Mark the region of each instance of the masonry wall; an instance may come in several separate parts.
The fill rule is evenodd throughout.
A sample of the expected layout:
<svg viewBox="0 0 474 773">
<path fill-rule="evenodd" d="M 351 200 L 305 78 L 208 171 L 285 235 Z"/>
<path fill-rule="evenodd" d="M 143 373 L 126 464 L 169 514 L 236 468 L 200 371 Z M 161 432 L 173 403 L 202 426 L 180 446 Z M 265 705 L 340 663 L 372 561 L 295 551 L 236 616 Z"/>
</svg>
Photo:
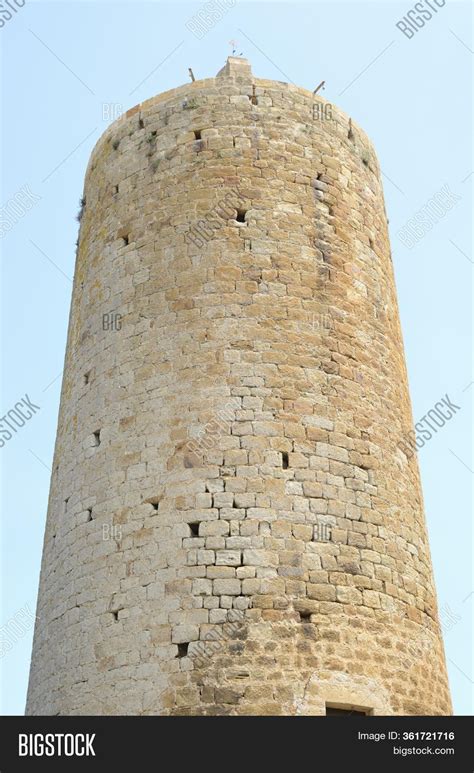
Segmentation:
<svg viewBox="0 0 474 773">
<path fill-rule="evenodd" d="M 380 172 L 375 153 L 366 135 L 337 108 L 299 87 L 254 78 L 244 60 L 232 60 L 218 77 L 183 86 L 139 105 L 109 127 L 95 148 L 87 171 L 41 577 L 27 710 L 31 714 L 325 714 L 327 704 L 385 714 L 449 714 L 451 710 L 416 458 L 407 459 L 396 444 L 412 424 Z"/>
</svg>

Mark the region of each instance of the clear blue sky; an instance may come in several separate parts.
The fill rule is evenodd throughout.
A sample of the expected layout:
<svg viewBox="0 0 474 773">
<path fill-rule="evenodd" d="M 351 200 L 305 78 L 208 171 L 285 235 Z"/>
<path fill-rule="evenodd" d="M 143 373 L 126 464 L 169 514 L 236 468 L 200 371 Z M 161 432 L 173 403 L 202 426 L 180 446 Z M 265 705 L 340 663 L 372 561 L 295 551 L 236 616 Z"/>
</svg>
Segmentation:
<svg viewBox="0 0 474 773">
<path fill-rule="evenodd" d="M 312 90 L 324 78 L 327 88 L 322 94 L 354 118 L 374 142 L 385 177 L 385 192 L 414 413 L 419 420 L 446 392 L 462 409 L 419 453 L 424 493 L 455 713 L 472 714 L 472 576 L 471 488 L 474 466 L 470 458 L 471 341 L 470 337 L 472 254 L 470 226 L 472 170 L 470 98 L 472 55 L 469 3 L 449 2 L 409 40 L 394 26 L 415 3 L 238 2 L 200 41 L 184 25 L 200 7 L 200 3 L 28 2 L 0 30 L 2 54 L 2 133 L 3 155 L 2 206 L 25 185 L 40 199 L 2 240 L 4 360 L 1 416 L 27 393 L 41 409 L 0 451 L 3 463 L 2 567 L 3 600 L 0 623 L 4 624 L 27 604 L 35 607 L 66 336 L 77 230 L 76 216 L 86 165 L 93 146 L 110 121 L 105 105 L 127 108 L 160 92 L 187 82 L 189 65 L 197 78 L 214 76 L 230 52 L 229 40 L 234 39 L 258 77 L 290 81 Z M 23 714 L 33 631 L 28 631 L 4 657 L 3 713 Z M 406 248 L 396 233 L 445 184 L 461 199 L 413 249 Z"/>
</svg>

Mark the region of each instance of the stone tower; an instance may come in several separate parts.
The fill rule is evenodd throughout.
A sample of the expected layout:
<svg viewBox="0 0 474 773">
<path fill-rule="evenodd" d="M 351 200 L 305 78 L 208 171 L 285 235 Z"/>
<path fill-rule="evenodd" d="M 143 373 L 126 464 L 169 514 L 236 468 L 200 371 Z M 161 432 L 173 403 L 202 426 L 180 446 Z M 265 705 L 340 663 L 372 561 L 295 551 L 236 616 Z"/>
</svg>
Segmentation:
<svg viewBox="0 0 474 773">
<path fill-rule="evenodd" d="M 27 707 L 29 714 L 320 714 L 350 711 L 371 714 L 450 714 L 451 707 L 416 457 L 406 456 L 398 445 L 412 421 L 379 165 L 369 139 L 346 115 L 318 95 L 293 85 L 254 78 L 246 60 L 230 57 L 217 77 L 187 84 L 137 105 L 111 125 L 96 145 L 87 170 L 43 558 Z"/>
</svg>

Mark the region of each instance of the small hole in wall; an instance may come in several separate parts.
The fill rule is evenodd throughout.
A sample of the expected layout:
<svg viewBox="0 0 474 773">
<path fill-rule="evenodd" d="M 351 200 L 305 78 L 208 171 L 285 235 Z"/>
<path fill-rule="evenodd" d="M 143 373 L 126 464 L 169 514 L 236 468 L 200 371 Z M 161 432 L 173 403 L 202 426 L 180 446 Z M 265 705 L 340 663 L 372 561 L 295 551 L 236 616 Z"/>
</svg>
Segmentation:
<svg viewBox="0 0 474 773">
<path fill-rule="evenodd" d="M 282 452 L 282 468 L 284 469 L 288 469 L 289 465 L 289 456 L 288 452 Z"/>
<path fill-rule="evenodd" d="M 112 612 L 111 612 L 113 616 L 115 621 L 118 621 L 118 615 L 121 610 L 122 609 L 117 609 L 119 610 L 112 610 Z"/>
<path fill-rule="evenodd" d="M 87 513 L 87 522 L 92 521 L 92 509 L 88 508 L 86 511 Z"/>
<path fill-rule="evenodd" d="M 129 235 L 127 234 L 122 237 L 122 242 L 124 246 L 130 245 L 129 244 Z"/>
<path fill-rule="evenodd" d="M 112 144 L 114 150 L 117 150 L 120 144 L 120 140 L 118 139 L 116 140 L 114 140 L 114 142 Z"/>
<path fill-rule="evenodd" d="M 93 432 L 94 444 L 95 446 L 99 446 L 101 442 L 100 436 L 101 432 L 102 431 L 98 430 Z"/>
<path fill-rule="evenodd" d="M 189 643 L 179 643 L 177 646 L 178 651 L 176 657 L 178 658 L 182 658 L 187 656 L 188 652 Z"/>
<path fill-rule="evenodd" d="M 114 185 L 113 189 L 113 193 L 114 195 L 118 194 L 119 190 L 119 188 L 118 184 L 116 185 Z"/>
<path fill-rule="evenodd" d="M 362 164 L 363 162 L 364 166 L 368 168 L 369 166 L 369 162 L 368 158 L 364 156 L 362 159 Z"/>
<path fill-rule="evenodd" d="M 237 222 L 244 223 L 246 222 L 245 215 L 246 217 L 246 210 L 240 209 L 238 209 L 237 212 L 237 216 L 236 218 Z"/>
<path fill-rule="evenodd" d="M 201 134 L 201 130 L 194 130 L 194 134 L 195 140 L 200 140 L 202 139 Z"/>
<path fill-rule="evenodd" d="M 369 240 L 369 246 L 372 250 L 374 247 L 374 243 L 372 239 L 370 237 Z"/>
<path fill-rule="evenodd" d="M 304 623 L 308 623 L 311 622 L 311 612 L 307 611 L 300 611 L 299 616 L 300 614 L 300 622 Z"/>
<path fill-rule="evenodd" d="M 322 179 L 322 172 L 319 172 L 316 176 L 317 181 Z"/>
<path fill-rule="evenodd" d="M 195 523 L 190 523 L 188 524 L 190 529 L 190 536 L 193 537 L 198 537 L 199 535 L 199 522 L 193 522 Z"/>
<path fill-rule="evenodd" d="M 68 503 L 69 501 L 69 497 L 64 500 L 64 512 L 67 512 Z"/>
<path fill-rule="evenodd" d="M 159 507 L 159 499 L 153 499 L 155 500 L 150 500 L 150 503 L 155 511 L 158 511 Z"/>
<path fill-rule="evenodd" d="M 84 383 L 85 385 L 89 384 L 90 380 L 91 371 L 89 371 L 84 374 Z"/>
<path fill-rule="evenodd" d="M 142 118 L 140 117 L 139 116 L 138 127 L 139 129 L 143 129 L 144 127 L 144 122 Z"/>
</svg>

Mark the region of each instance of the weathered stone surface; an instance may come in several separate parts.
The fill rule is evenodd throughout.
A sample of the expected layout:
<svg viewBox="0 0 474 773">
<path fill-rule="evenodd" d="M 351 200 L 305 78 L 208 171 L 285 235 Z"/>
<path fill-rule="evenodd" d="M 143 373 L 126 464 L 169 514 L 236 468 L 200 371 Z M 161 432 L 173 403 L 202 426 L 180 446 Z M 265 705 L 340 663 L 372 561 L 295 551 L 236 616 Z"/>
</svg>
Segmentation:
<svg viewBox="0 0 474 773">
<path fill-rule="evenodd" d="M 135 107 L 108 128 L 95 147 L 87 171 L 35 631 L 27 710 L 31 714 L 324 714 L 326 702 L 366 708 L 376 714 L 449 714 L 451 709 L 416 459 L 402 456 L 395 445 L 412 423 L 380 172 L 373 147 L 363 131 L 335 106 L 297 86 L 253 78 L 248 62 L 232 56 L 217 78 L 197 81 L 159 95 Z"/>
</svg>

